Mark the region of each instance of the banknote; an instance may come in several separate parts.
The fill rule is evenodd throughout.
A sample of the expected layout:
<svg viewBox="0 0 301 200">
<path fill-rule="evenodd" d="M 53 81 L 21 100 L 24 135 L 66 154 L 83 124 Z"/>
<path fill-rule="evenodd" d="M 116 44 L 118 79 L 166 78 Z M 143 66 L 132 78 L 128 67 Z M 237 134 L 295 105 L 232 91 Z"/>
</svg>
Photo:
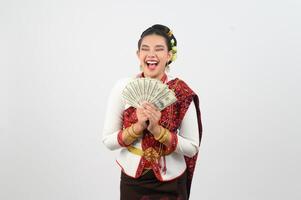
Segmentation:
<svg viewBox="0 0 301 200">
<path fill-rule="evenodd" d="M 174 93 L 167 85 L 156 79 L 148 78 L 136 78 L 132 80 L 125 86 L 125 87 L 122 92 L 122 95 L 127 104 L 136 108 L 140 106 L 145 101 L 149 102 L 153 104 L 160 110 L 162 110 L 173 103 L 176 102 L 177 99 Z"/>
</svg>

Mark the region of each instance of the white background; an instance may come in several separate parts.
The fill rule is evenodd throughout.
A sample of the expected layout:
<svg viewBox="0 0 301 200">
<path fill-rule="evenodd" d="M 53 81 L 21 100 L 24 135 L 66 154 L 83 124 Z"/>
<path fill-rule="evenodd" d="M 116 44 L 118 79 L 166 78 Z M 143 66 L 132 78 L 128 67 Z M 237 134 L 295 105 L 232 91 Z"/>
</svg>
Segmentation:
<svg viewBox="0 0 301 200">
<path fill-rule="evenodd" d="M 173 31 L 178 40 L 178 59 L 172 64 L 170 73 L 182 78 L 199 94 L 204 128 L 203 138 L 191 193 L 191 200 L 266 200 L 301 199 L 300 121 L 301 107 L 300 87 L 301 47 L 301 2 L 297 0 L 261 0 L 243 1 L 239 0 L 181 1 L 154 1 L 131 0 L 126 1 L 76 0 L 0 0 L 0 7 L 0 152 L 0 200 L 81 200 L 118 199 L 120 172 L 114 158 L 117 152 L 108 151 L 101 142 L 102 129 L 108 94 L 116 80 L 139 73 L 139 64 L 135 54 L 139 37 L 142 31 L 156 23 L 168 25 Z"/>
</svg>

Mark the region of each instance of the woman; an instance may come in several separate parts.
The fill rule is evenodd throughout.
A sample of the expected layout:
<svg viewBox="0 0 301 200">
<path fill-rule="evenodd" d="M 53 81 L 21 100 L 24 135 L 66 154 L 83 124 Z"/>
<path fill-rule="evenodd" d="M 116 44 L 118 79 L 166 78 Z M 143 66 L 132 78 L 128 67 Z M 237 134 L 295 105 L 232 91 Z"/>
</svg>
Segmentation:
<svg viewBox="0 0 301 200">
<path fill-rule="evenodd" d="M 121 200 L 141 200 L 146 199 L 153 200 L 185 200 L 189 198 L 191 182 L 196 161 L 202 134 L 202 128 L 198 98 L 185 82 L 177 78 L 173 78 L 165 73 L 171 62 L 175 59 L 177 42 L 175 37 L 168 27 L 157 24 L 145 30 L 142 34 L 138 42 L 138 47 L 137 54 L 142 72 L 134 77 L 118 81 L 111 93 L 109 98 L 103 133 L 103 143 L 111 150 L 120 150 L 117 162 L 121 168 L 120 197 Z M 161 111 L 152 104 L 144 101 L 141 107 L 135 108 L 128 105 L 122 98 L 122 91 L 130 80 L 139 77 L 146 77 L 156 79 L 161 81 L 174 91 L 177 101 Z"/>
</svg>

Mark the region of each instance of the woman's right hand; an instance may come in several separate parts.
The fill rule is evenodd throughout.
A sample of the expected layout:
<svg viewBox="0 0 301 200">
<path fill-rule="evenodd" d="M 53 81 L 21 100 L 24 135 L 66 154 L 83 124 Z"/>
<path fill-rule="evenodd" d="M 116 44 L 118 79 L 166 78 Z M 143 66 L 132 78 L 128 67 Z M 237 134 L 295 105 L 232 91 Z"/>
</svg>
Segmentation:
<svg viewBox="0 0 301 200">
<path fill-rule="evenodd" d="M 140 108 L 136 108 L 136 113 L 138 121 L 137 122 L 135 127 L 135 131 L 138 132 L 142 132 L 146 127 L 147 129 L 147 124 L 146 122 L 148 119 L 147 115 L 144 112 L 145 108 L 141 107 Z"/>
</svg>

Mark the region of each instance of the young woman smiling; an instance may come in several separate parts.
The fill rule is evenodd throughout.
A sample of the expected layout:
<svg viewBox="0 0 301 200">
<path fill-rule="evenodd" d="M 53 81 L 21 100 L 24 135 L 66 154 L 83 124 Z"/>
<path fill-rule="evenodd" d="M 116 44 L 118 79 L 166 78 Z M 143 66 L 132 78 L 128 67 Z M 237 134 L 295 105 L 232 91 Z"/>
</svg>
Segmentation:
<svg viewBox="0 0 301 200">
<path fill-rule="evenodd" d="M 150 27 L 143 32 L 138 42 L 138 46 L 137 55 L 140 63 L 141 73 L 130 78 L 119 80 L 113 88 L 109 97 L 103 132 L 103 143 L 111 150 L 119 150 L 120 152 L 116 161 L 121 168 L 120 197 L 121 200 L 161 200 L 185 200 L 189 199 L 191 184 L 202 135 L 202 127 L 198 96 L 184 81 L 178 78 L 174 78 L 166 73 L 166 70 L 176 57 L 177 49 L 176 50 L 177 41 L 170 29 L 163 25 L 157 24 Z M 160 111 L 152 103 L 144 102 L 141 107 L 135 108 L 125 103 L 122 98 L 122 91 L 131 79 L 146 77 L 159 80 L 176 93 L 177 101 L 169 106 Z"/>
</svg>

